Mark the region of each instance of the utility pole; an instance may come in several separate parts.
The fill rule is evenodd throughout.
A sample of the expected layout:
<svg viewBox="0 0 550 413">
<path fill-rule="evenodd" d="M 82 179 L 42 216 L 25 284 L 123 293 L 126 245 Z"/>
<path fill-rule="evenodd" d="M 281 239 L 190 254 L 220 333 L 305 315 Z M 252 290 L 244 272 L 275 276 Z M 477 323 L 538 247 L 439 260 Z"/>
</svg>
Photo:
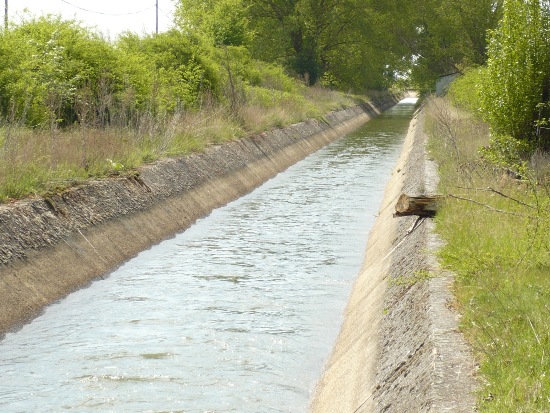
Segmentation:
<svg viewBox="0 0 550 413">
<path fill-rule="evenodd" d="M 158 24 L 158 20 L 159 14 L 158 15 L 159 10 L 158 5 L 158 0 L 156 0 L 156 33 L 157 35 L 159 31 L 158 26 L 159 28 Z M 7 3 L 8 0 L 6 0 Z"/>
<path fill-rule="evenodd" d="M 5 29 L 7 32 L 8 28 L 8 0 L 5 0 L 5 10 L 4 23 Z"/>
</svg>

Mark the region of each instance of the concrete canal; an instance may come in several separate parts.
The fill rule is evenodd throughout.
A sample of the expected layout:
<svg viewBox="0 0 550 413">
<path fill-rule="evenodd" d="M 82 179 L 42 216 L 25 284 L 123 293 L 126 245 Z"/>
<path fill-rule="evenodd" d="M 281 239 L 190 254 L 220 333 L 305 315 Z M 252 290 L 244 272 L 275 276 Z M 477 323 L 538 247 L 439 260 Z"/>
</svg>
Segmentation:
<svg viewBox="0 0 550 413">
<path fill-rule="evenodd" d="M 107 276 L 46 309 L 42 315 L 0 342 L 0 412 L 306 412 L 313 392 L 338 333 L 342 315 L 353 282 L 361 266 L 368 233 L 378 211 L 386 183 L 397 158 L 415 107 L 411 101 L 404 101 L 352 133 L 299 162 L 253 192 L 211 213 L 186 231 L 142 253 Z"/>
</svg>

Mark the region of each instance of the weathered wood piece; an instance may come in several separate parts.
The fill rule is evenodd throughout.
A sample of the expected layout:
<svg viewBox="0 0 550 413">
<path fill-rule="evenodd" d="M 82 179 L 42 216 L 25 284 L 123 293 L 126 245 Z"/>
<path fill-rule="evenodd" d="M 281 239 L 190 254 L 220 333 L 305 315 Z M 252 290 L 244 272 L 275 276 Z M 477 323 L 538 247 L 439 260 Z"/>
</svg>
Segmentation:
<svg viewBox="0 0 550 413">
<path fill-rule="evenodd" d="M 422 217 L 434 217 L 438 208 L 438 204 L 443 197 L 440 195 L 433 195 L 411 196 L 402 193 L 396 204 L 395 209 L 394 217 L 398 217 L 414 215 Z"/>
</svg>

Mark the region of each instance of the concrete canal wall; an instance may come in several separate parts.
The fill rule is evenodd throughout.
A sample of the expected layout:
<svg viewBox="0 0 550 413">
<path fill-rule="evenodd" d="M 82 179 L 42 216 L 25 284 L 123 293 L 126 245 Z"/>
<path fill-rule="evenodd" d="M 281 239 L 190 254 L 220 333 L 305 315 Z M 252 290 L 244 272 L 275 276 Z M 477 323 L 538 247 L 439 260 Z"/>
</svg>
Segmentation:
<svg viewBox="0 0 550 413">
<path fill-rule="evenodd" d="M 354 286 L 345 312 L 343 325 L 312 402 L 311 411 L 315 413 L 383 413 L 473 412 L 475 407 L 474 392 L 476 388 L 474 361 L 467 345 L 458 330 L 458 313 L 453 309 L 451 292 L 452 276 L 439 267 L 435 258 L 435 252 L 440 242 L 434 231 L 434 224 L 431 219 L 419 220 L 415 217 L 393 218 L 396 201 L 402 192 L 409 194 L 435 193 L 437 182 L 437 169 L 426 153 L 426 137 L 423 130 L 423 115 L 420 111 L 413 118 L 398 161 L 387 186 L 377 219 L 370 233 L 364 263 Z"/>
<path fill-rule="evenodd" d="M 388 95 L 374 103 L 329 113 L 321 120 L 311 120 L 210 148 L 204 153 L 173 159 L 167 159 L 141 168 L 135 176 L 98 180 L 46 198 L 35 198 L 0 206 L 0 337 L 35 317 L 46 306 L 109 272 L 141 251 L 187 228 L 199 218 L 208 214 L 214 209 L 249 192 L 273 176 L 327 144 L 359 126 L 397 102 L 397 97 Z"/>
</svg>

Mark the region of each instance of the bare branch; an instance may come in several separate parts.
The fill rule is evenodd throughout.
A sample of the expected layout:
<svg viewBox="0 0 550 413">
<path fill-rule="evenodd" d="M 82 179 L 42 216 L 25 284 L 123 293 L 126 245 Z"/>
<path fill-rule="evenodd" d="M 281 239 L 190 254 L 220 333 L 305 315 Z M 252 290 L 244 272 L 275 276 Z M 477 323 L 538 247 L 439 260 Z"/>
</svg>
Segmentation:
<svg viewBox="0 0 550 413">
<path fill-rule="evenodd" d="M 516 213 L 495 208 L 487 204 L 482 203 L 472 199 L 459 196 L 458 195 L 448 194 L 448 197 L 473 203 L 477 205 L 481 206 L 491 211 L 520 217 L 526 217 L 525 215 L 519 214 Z"/>
<path fill-rule="evenodd" d="M 503 197 L 511 200 L 517 203 L 535 210 L 537 209 L 535 206 L 531 205 L 512 197 L 490 187 L 484 188 L 473 188 L 463 187 L 457 186 L 457 188 L 469 190 L 481 191 L 485 192 L 489 192 L 497 194 Z"/>
</svg>

